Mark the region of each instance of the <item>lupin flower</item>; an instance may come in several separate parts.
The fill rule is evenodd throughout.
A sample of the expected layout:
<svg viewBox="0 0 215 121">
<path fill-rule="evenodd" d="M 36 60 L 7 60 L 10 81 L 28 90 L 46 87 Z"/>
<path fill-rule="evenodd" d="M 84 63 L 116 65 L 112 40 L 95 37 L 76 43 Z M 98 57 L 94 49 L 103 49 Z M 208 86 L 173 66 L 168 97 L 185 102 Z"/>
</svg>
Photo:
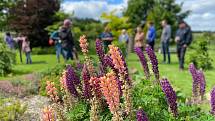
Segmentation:
<svg viewBox="0 0 215 121">
<path fill-rule="evenodd" d="M 100 99 L 102 95 L 101 90 L 100 83 L 100 79 L 96 77 L 91 77 L 90 80 L 90 84 L 92 88 L 93 93 L 94 91 L 94 97 L 95 95 L 97 99 Z"/>
<path fill-rule="evenodd" d="M 51 97 L 50 98 L 53 100 L 51 101 L 57 102 L 59 99 L 57 89 L 55 87 L 54 82 L 47 81 L 46 84 L 47 84 L 46 89 L 47 95 Z"/>
<path fill-rule="evenodd" d="M 67 89 L 66 84 L 66 71 L 63 71 L 62 76 L 60 78 L 60 82 L 61 90 L 64 91 Z"/>
<path fill-rule="evenodd" d="M 178 115 L 177 104 L 177 97 L 175 92 L 167 79 L 162 79 L 160 83 L 163 91 L 165 93 L 166 97 L 166 99 L 170 108 L 172 112 L 175 117 Z"/>
<path fill-rule="evenodd" d="M 104 65 L 105 67 L 109 66 L 116 74 L 120 73 L 118 71 L 118 69 L 116 69 L 112 59 L 109 55 L 105 55 L 104 60 Z"/>
<path fill-rule="evenodd" d="M 136 117 L 137 121 L 148 121 L 148 118 L 146 114 L 143 110 L 144 109 L 139 109 L 136 114 Z"/>
<path fill-rule="evenodd" d="M 143 67 L 146 78 L 146 79 L 150 79 L 149 78 L 150 75 L 149 70 L 147 62 L 147 59 L 146 59 L 144 54 L 141 48 L 138 47 L 134 49 L 134 50 L 138 56 Z"/>
<path fill-rule="evenodd" d="M 109 106 L 109 108 L 112 114 L 114 114 L 119 110 L 120 102 L 120 97 L 119 99 L 120 94 L 118 88 L 118 86 L 114 72 L 109 72 L 111 73 L 107 73 L 106 76 L 100 78 L 101 82 L 100 84 L 101 90 Z"/>
<path fill-rule="evenodd" d="M 148 56 L 152 65 L 152 69 L 155 75 L 155 77 L 157 80 L 158 82 L 159 80 L 159 74 L 158 65 L 158 61 L 156 56 L 152 48 L 150 47 L 152 46 L 146 46 L 146 48 L 145 49 Z"/>
<path fill-rule="evenodd" d="M 91 96 L 91 92 L 90 79 L 90 75 L 86 65 L 84 63 L 84 66 L 82 72 L 83 87 L 83 96 L 87 99 L 89 99 Z"/>
<path fill-rule="evenodd" d="M 68 90 L 74 97 L 78 97 L 78 93 L 76 89 L 76 85 L 79 84 L 80 79 L 79 81 L 77 77 L 78 76 L 76 76 L 74 71 L 72 67 L 70 66 L 72 65 L 68 65 L 67 67 L 66 74 L 66 86 Z"/>
<path fill-rule="evenodd" d="M 42 121 L 56 121 L 56 116 L 52 107 L 48 106 L 49 107 L 45 107 L 42 112 Z"/>
<path fill-rule="evenodd" d="M 211 114 L 215 115 L 215 88 L 214 86 L 210 94 L 211 98 L 210 97 L 211 110 L 211 112 L 210 110 Z"/>
<path fill-rule="evenodd" d="M 206 82 L 204 74 L 202 70 L 199 70 L 198 72 L 198 76 L 200 80 L 200 95 L 202 100 L 203 100 L 205 92 L 206 84 Z"/>
<path fill-rule="evenodd" d="M 104 64 L 104 60 L 105 54 L 102 44 L 103 44 L 101 40 L 100 39 L 96 39 L 96 52 L 99 58 L 102 63 L 103 64 Z"/>
<path fill-rule="evenodd" d="M 199 82 L 199 80 L 197 70 L 195 67 L 195 66 L 192 62 L 189 66 L 189 70 L 191 74 L 193 79 L 193 83 L 192 92 L 194 97 L 198 97 Z"/>
<path fill-rule="evenodd" d="M 123 74 L 127 73 L 126 72 L 125 73 L 126 69 L 124 65 L 125 62 L 122 60 L 122 56 L 120 52 L 118 47 L 116 47 L 113 45 L 109 45 L 109 47 L 110 51 L 109 49 L 110 57 L 111 57 L 115 68 L 118 69 L 119 73 Z"/>
<path fill-rule="evenodd" d="M 80 46 L 82 50 L 83 53 L 88 53 L 88 45 L 87 40 L 85 35 L 84 35 L 82 36 L 81 36 L 79 40 L 80 44 Z"/>
<path fill-rule="evenodd" d="M 76 66 L 78 70 L 82 70 L 83 66 L 83 64 L 79 62 L 79 64 L 78 62 Z"/>
</svg>

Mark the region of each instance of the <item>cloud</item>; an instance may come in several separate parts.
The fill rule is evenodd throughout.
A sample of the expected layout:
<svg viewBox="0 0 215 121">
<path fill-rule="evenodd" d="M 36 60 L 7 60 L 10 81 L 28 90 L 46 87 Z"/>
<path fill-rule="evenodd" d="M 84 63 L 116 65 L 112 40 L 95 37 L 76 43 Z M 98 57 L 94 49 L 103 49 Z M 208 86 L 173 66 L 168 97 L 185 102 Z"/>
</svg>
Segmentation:
<svg viewBox="0 0 215 121">
<path fill-rule="evenodd" d="M 90 18 L 99 19 L 102 13 L 105 12 L 110 12 L 114 10 L 117 10 L 117 15 L 121 15 L 122 13 L 123 8 L 127 8 L 127 1 L 129 0 L 66 0 L 62 5 L 62 9 L 66 10 L 64 11 L 70 13 L 74 11 L 75 16 L 81 18 Z M 208 30 L 215 31 L 215 23 L 213 22 L 215 19 L 215 0 L 176 0 L 177 4 L 178 3 L 184 2 L 183 9 L 183 11 L 190 10 L 192 11 L 191 15 L 186 18 L 186 20 L 193 30 Z"/>
</svg>

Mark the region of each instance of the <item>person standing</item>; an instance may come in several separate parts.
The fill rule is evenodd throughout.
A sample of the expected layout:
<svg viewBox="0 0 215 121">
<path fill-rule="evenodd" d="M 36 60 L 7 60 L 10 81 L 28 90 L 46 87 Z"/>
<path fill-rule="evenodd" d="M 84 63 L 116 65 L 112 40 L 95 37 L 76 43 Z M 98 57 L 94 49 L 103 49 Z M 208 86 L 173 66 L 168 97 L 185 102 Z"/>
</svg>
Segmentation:
<svg viewBox="0 0 215 121">
<path fill-rule="evenodd" d="M 163 28 L 161 36 L 162 49 L 163 53 L 163 62 L 166 63 L 166 53 L 168 57 L 168 64 L 170 64 L 170 55 L 169 46 L 169 42 L 171 38 L 171 27 L 167 22 L 166 20 L 163 20 L 162 23 L 161 22 Z"/>
<path fill-rule="evenodd" d="M 55 31 L 51 34 L 50 39 L 52 39 L 54 42 L 55 43 L 56 55 L 58 63 L 60 63 L 60 55 L 63 54 L 62 51 L 62 43 L 61 45 L 62 42 L 59 36 L 59 30 L 61 30 L 61 29 L 60 27 L 58 31 Z"/>
<path fill-rule="evenodd" d="M 143 32 L 141 27 L 139 27 L 141 26 L 137 27 L 135 36 L 134 41 L 135 41 L 134 45 L 135 49 L 137 47 L 142 49 L 143 51 L 144 47 L 144 32 Z"/>
<path fill-rule="evenodd" d="M 126 51 L 125 49 L 125 56 L 127 56 L 127 50 L 128 52 L 127 48 L 128 50 L 128 44 L 130 39 L 128 34 L 125 29 L 123 29 L 121 35 L 119 37 L 119 43 L 123 43 L 124 44 L 125 43 L 126 44 L 125 47 Z"/>
<path fill-rule="evenodd" d="M 148 46 L 149 44 L 154 51 L 154 47 L 156 36 L 156 30 L 154 26 L 154 23 L 150 21 L 148 24 L 148 29 L 146 37 L 147 42 Z"/>
<path fill-rule="evenodd" d="M 11 32 L 7 32 L 5 36 L 5 39 L 4 39 L 8 46 L 11 50 L 14 50 L 15 46 L 14 48 L 14 41 L 10 33 Z"/>
<path fill-rule="evenodd" d="M 74 47 L 75 49 L 74 44 L 74 40 L 71 30 L 72 23 L 69 19 L 65 19 L 62 27 L 59 31 L 59 37 L 62 43 L 61 42 L 62 47 L 62 51 L 64 56 L 64 60 L 66 61 L 70 58 L 73 59 L 72 51 L 75 50 Z"/>
<path fill-rule="evenodd" d="M 182 70 L 184 69 L 184 65 L 185 53 L 187 48 L 190 44 L 192 41 L 192 31 L 189 25 L 184 21 L 180 21 L 179 24 L 179 28 L 176 33 L 175 41 L 177 44 L 177 53 L 179 61 L 179 69 Z"/>
<path fill-rule="evenodd" d="M 108 46 L 111 45 L 111 44 L 113 40 L 113 36 L 109 27 L 107 26 L 106 25 L 104 32 L 100 35 L 100 39 L 103 41 L 105 53 L 109 52 L 108 51 Z"/>
<path fill-rule="evenodd" d="M 28 40 L 27 36 L 22 36 L 22 51 L 25 53 L 26 57 L 26 64 L 32 64 L 31 53 L 30 45 L 30 41 Z"/>
</svg>

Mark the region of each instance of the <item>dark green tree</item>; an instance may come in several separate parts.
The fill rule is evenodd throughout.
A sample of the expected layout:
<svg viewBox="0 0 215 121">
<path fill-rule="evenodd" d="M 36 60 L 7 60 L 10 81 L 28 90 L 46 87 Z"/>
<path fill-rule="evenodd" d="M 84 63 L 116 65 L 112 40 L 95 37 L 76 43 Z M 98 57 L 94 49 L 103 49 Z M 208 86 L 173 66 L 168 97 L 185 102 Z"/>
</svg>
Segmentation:
<svg viewBox="0 0 215 121">
<path fill-rule="evenodd" d="M 53 24 L 54 20 L 55 22 L 53 15 L 59 10 L 60 6 L 60 1 L 58 0 L 21 0 L 17 1 L 15 6 L 9 10 L 10 16 L 13 18 L 9 20 L 10 25 L 10 29 L 19 33 L 22 33 L 27 34 L 33 46 L 44 46 L 48 45 L 48 32 L 43 28 L 45 28 L 49 25 Z"/>
</svg>

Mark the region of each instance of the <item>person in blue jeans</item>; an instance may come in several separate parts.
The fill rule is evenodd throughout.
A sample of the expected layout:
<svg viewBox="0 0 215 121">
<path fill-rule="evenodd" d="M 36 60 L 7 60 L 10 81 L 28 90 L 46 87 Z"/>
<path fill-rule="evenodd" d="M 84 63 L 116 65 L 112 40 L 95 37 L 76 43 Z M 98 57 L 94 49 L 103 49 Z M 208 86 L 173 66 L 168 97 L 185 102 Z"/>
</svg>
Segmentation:
<svg viewBox="0 0 215 121">
<path fill-rule="evenodd" d="M 148 24 L 148 29 L 146 38 L 148 46 L 149 44 L 154 51 L 154 47 L 156 36 L 156 30 L 154 26 L 154 23 L 150 21 Z"/>
<path fill-rule="evenodd" d="M 63 55 L 62 51 L 62 47 L 61 40 L 60 40 L 58 31 L 54 31 L 51 35 L 50 37 L 54 42 L 55 43 L 56 55 L 58 63 L 60 63 L 60 55 L 62 54 Z"/>
<path fill-rule="evenodd" d="M 22 39 L 23 43 L 22 41 L 22 49 L 26 56 L 26 64 L 32 64 L 31 54 L 30 43 L 30 42 L 26 36 L 23 36 Z"/>
</svg>

